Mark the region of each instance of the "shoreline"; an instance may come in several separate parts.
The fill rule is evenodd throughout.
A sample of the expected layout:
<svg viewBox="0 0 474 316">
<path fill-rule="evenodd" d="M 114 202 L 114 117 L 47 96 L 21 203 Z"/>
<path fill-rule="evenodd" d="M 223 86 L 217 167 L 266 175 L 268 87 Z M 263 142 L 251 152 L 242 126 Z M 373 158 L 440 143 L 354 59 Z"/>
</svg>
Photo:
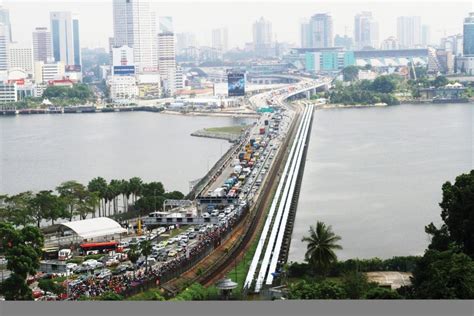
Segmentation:
<svg viewBox="0 0 474 316">
<path fill-rule="evenodd" d="M 201 112 L 197 111 L 191 112 L 182 112 L 166 110 L 164 110 L 159 113 L 162 114 L 172 115 L 183 116 L 199 116 L 220 117 L 232 117 L 253 118 L 258 118 L 261 116 L 257 113 L 253 113 L 249 112 L 250 113 L 237 112 L 231 113 L 233 112 Z"/>
</svg>

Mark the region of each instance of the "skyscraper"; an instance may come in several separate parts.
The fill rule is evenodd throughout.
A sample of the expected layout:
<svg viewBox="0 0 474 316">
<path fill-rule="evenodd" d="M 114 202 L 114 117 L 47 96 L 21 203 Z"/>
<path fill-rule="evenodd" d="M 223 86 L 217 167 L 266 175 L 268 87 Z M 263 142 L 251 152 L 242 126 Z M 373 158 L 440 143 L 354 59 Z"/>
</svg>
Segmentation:
<svg viewBox="0 0 474 316">
<path fill-rule="evenodd" d="M 397 18 L 397 37 L 401 48 L 414 48 L 417 46 L 421 45 L 421 20 L 419 16 L 402 16 Z"/>
<path fill-rule="evenodd" d="M 73 66 L 71 65 L 80 66 L 81 64 L 81 56 L 79 34 L 79 21 L 73 18 L 71 12 L 62 11 L 64 12 L 51 12 L 50 15 L 52 39 L 53 56 L 56 62 L 61 61 L 67 66 Z"/>
<path fill-rule="evenodd" d="M 37 27 L 32 34 L 33 38 L 33 49 L 34 61 L 42 61 L 46 62 L 51 61 L 53 57 L 52 50 L 51 32 L 49 32 L 47 27 Z"/>
<path fill-rule="evenodd" d="M 134 48 L 134 56 L 135 62 L 140 72 L 147 68 L 157 68 L 158 64 L 156 53 L 156 26 L 155 15 L 150 10 L 150 5 L 149 1 L 143 0 L 113 0 L 114 47 L 128 46 Z"/>
<path fill-rule="evenodd" d="M 159 20 L 160 30 L 158 36 L 158 66 L 161 79 L 165 82 L 164 86 L 167 87 L 169 93 L 172 94 L 175 92 L 176 60 L 176 56 L 174 38 L 173 25 L 171 17 L 160 17 Z"/>
<path fill-rule="evenodd" d="M 310 33 L 311 47 L 316 48 L 322 48 L 333 47 L 333 23 L 331 15 L 325 13 L 320 14 L 316 14 L 311 17 L 310 22 Z"/>
<path fill-rule="evenodd" d="M 271 55 L 272 37 L 273 37 L 272 28 L 272 22 L 268 21 L 262 17 L 253 24 L 253 42 L 255 53 L 259 56 L 267 56 Z"/>
<path fill-rule="evenodd" d="M 300 47 L 303 48 L 311 47 L 311 40 L 310 25 L 308 20 L 303 20 L 300 24 Z"/>
<path fill-rule="evenodd" d="M 474 57 L 474 12 L 470 12 L 468 18 L 467 16 L 464 20 L 463 31 L 463 55 L 467 57 Z"/>
<path fill-rule="evenodd" d="M 378 36 L 379 30 L 379 26 L 377 22 L 373 18 L 371 12 L 364 11 L 356 15 L 354 21 L 354 32 L 355 48 L 359 50 L 363 49 L 367 47 L 375 48 L 375 49 L 379 48 L 379 40 Z"/>
<path fill-rule="evenodd" d="M 8 60 L 9 48 L 10 41 L 9 40 L 9 28 L 6 24 L 0 23 L 0 71 L 9 69 L 8 68 L 9 64 Z"/>
<path fill-rule="evenodd" d="M 213 29 L 212 32 L 212 47 L 222 52 L 223 52 L 227 51 L 228 47 L 228 30 L 225 26 L 221 28 Z"/>
<path fill-rule="evenodd" d="M 422 25 L 422 29 L 421 33 L 422 33 L 421 43 L 423 47 L 427 47 L 431 42 L 431 31 L 429 26 L 427 25 Z"/>
<path fill-rule="evenodd" d="M 4 24 L 4 25 L 7 29 L 8 41 L 11 42 L 12 42 L 12 32 L 10 20 L 9 11 L 8 9 L 1 6 L 0 7 L 0 23 Z"/>
<path fill-rule="evenodd" d="M 9 48 L 9 53 L 8 57 L 9 65 L 9 69 L 14 69 L 12 68 L 20 69 L 24 71 L 29 74 L 33 74 L 34 70 L 33 55 L 33 50 L 31 46 L 28 46 L 17 43 L 10 43 Z"/>
<path fill-rule="evenodd" d="M 190 47 L 196 47 L 197 45 L 195 34 L 191 33 L 177 33 L 176 36 L 176 50 L 178 53 L 182 53 L 182 51 Z"/>
</svg>

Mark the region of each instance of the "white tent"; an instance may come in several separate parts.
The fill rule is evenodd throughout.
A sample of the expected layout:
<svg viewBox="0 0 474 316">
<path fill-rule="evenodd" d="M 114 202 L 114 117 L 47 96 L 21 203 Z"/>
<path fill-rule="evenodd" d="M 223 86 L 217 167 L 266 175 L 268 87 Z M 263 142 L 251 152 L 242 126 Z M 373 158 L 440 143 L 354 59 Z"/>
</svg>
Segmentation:
<svg viewBox="0 0 474 316">
<path fill-rule="evenodd" d="M 126 229 L 120 226 L 120 224 L 113 220 L 109 218 L 105 217 L 101 217 L 97 218 L 87 219 L 83 220 L 64 223 L 59 224 L 72 230 L 79 236 L 84 239 L 86 239 L 104 236 L 118 234 L 126 232 Z"/>
</svg>

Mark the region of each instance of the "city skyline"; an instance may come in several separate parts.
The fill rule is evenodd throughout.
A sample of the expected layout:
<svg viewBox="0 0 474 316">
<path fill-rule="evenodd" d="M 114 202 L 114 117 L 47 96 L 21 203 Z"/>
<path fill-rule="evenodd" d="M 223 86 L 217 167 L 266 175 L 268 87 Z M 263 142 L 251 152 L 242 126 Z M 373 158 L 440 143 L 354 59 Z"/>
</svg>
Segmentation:
<svg viewBox="0 0 474 316">
<path fill-rule="evenodd" d="M 300 39 L 300 21 L 318 13 L 329 13 L 333 19 L 333 35 L 346 35 L 354 37 L 354 17 L 357 12 L 364 11 L 372 12 L 374 19 L 380 22 L 379 41 L 392 36 L 397 36 L 397 17 L 402 16 L 421 16 L 421 24 L 431 27 L 431 43 L 439 43 L 440 38 L 462 32 L 464 16 L 473 9 L 471 3 L 466 1 L 437 3 L 438 10 L 433 10 L 427 2 L 407 3 L 403 2 L 398 4 L 394 2 L 378 3 L 356 2 L 345 4 L 340 2 L 330 3 L 326 1 L 313 3 L 300 2 L 296 3 L 268 3 L 229 2 L 223 3 L 201 2 L 195 10 L 188 10 L 189 6 L 197 3 L 182 2 L 172 3 L 152 1 L 150 9 L 156 13 L 156 19 L 160 16 L 172 16 L 175 33 L 191 32 L 196 34 L 199 45 L 211 46 L 213 28 L 224 27 L 228 29 L 229 49 L 236 47 L 244 48 L 245 43 L 252 42 L 252 24 L 262 16 L 272 23 L 274 36 L 281 42 L 287 42 L 299 47 Z M 31 33 L 36 27 L 49 26 L 49 11 L 70 11 L 78 16 L 80 23 L 81 47 L 93 48 L 97 47 L 108 48 L 108 38 L 113 36 L 113 13 L 111 0 L 106 0 L 96 3 L 86 1 L 77 6 L 77 1 L 53 1 L 47 6 L 37 1 L 6 1 L 2 5 L 9 9 L 12 28 L 12 37 L 18 42 L 31 43 Z M 436 25 L 442 12 L 446 28 Z M 97 24 L 91 22 L 102 19 L 101 28 L 97 29 Z M 206 14 L 212 15 L 212 19 L 201 19 Z M 294 14 L 288 14 L 289 5 L 293 10 Z"/>
</svg>

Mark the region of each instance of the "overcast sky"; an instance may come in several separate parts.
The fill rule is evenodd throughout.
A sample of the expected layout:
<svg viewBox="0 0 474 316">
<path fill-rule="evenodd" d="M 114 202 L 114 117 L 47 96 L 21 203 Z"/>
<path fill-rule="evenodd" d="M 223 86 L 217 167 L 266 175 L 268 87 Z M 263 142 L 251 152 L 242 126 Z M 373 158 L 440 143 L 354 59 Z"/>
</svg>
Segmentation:
<svg viewBox="0 0 474 316">
<path fill-rule="evenodd" d="M 432 42 L 438 43 L 440 36 L 461 33 L 463 20 L 473 8 L 473 1 L 382 1 L 321 1 L 317 0 L 307 1 L 262 1 L 258 2 L 246 1 L 184 1 L 176 0 L 172 2 L 151 0 L 153 8 L 159 16 L 173 16 L 175 32 L 194 32 L 200 44 L 209 46 L 212 28 L 224 26 L 229 27 L 229 45 L 242 47 L 244 43 L 252 41 L 252 23 L 261 16 L 271 21 L 277 40 L 299 44 L 299 24 L 301 20 L 317 13 L 328 12 L 332 14 L 334 23 L 334 34 L 346 34 L 352 37 L 354 14 L 361 11 L 372 11 L 380 26 L 380 41 L 396 33 L 396 17 L 403 15 L 420 15 L 422 23 L 430 26 Z M 31 44 L 31 33 L 36 26 L 49 26 L 49 12 L 65 10 L 78 14 L 80 22 L 81 40 L 81 47 L 107 47 L 108 37 L 113 36 L 112 17 L 112 0 L 61 0 L 4 0 L 2 5 L 9 7 L 14 41 Z"/>
</svg>

